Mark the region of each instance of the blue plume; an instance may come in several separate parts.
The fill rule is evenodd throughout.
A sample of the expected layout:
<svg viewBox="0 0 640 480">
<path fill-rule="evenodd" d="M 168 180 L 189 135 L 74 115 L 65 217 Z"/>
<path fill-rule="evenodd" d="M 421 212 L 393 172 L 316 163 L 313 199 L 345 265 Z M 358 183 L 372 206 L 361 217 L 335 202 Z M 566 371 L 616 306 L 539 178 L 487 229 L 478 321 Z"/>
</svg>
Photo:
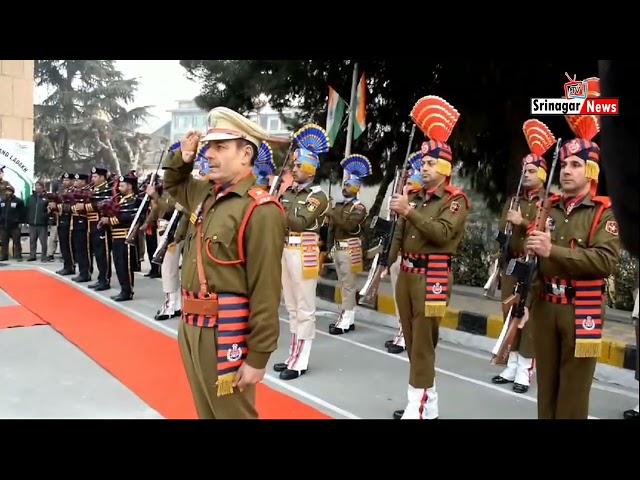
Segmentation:
<svg viewBox="0 0 640 480">
<path fill-rule="evenodd" d="M 315 124 L 307 124 L 298 130 L 293 137 L 293 141 L 297 143 L 297 145 L 306 149 L 316 154 L 324 153 L 328 152 L 330 145 L 328 136 L 323 128 Z"/>
<path fill-rule="evenodd" d="M 358 154 L 354 154 L 343 159 L 340 163 L 344 170 L 346 170 L 351 176 L 355 176 L 361 178 L 371 175 L 372 171 L 371 163 L 368 158 L 362 155 Z"/>
</svg>

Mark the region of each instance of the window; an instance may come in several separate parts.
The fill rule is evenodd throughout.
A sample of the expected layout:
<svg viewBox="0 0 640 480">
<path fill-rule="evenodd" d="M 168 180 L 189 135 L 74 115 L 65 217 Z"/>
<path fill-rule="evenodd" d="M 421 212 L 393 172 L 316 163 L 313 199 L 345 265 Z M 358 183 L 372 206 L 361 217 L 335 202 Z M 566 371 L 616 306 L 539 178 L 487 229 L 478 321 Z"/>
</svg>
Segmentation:
<svg viewBox="0 0 640 480">
<path fill-rule="evenodd" d="M 281 130 L 281 123 L 280 119 L 276 116 L 271 116 L 269 119 L 268 126 L 267 130 L 271 132 L 276 132 Z"/>
<path fill-rule="evenodd" d="M 266 115 L 260 115 L 259 118 L 259 123 L 261 127 L 268 130 L 268 123 L 269 117 Z"/>
</svg>

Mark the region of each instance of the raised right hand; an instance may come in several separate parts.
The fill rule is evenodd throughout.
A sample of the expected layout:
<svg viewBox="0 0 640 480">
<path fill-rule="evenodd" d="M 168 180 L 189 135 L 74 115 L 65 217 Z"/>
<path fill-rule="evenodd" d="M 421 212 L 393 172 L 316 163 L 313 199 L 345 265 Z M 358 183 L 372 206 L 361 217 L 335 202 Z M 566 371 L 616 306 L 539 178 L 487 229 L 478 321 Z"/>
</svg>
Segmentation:
<svg viewBox="0 0 640 480">
<path fill-rule="evenodd" d="M 180 148 L 182 155 L 183 162 L 188 163 L 192 163 L 196 156 L 196 151 L 201 137 L 202 137 L 201 133 L 193 130 L 187 132 L 180 142 Z"/>
</svg>

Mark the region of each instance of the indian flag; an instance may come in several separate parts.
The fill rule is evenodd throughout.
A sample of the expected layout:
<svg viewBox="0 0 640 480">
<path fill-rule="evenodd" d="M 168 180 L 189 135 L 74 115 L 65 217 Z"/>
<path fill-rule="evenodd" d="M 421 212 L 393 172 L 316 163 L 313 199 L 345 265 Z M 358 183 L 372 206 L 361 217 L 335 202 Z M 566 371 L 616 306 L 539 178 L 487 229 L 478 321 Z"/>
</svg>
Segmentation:
<svg viewBox="0 0 640 480">
<path fill-rule="evenodd" d="M 354 139 L 356 139 L 363 133 L 366 128 L 366 83 L 365 74 L 363 73 L 357 87 L 356 94 L 355 108 Z"/>
<path fill-rule="evenodd" d="M 345 110 L 345 102 L 333 88 L 329 86 L 328 104 L 328 108 L 326 128 L 330 141 L 331 146 L 335 144 L 335 140 L 339 132 Z"/>
</svg>

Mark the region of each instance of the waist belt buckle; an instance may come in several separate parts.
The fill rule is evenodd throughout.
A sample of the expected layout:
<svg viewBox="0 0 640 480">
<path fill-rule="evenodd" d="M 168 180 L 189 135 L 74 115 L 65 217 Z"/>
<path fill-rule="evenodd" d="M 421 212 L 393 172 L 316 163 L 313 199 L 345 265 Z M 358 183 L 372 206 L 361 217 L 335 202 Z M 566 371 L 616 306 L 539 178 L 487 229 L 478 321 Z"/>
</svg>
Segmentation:
<svg viewBox="0 0 640 480">
<path fill-rule="evenodd" d="M 558 296 L 565 296 L 566 294 L 566 287 L 563 285 L 558 285 L 552 282 L 551 286 L 553 295 Z"/>
</svg>

